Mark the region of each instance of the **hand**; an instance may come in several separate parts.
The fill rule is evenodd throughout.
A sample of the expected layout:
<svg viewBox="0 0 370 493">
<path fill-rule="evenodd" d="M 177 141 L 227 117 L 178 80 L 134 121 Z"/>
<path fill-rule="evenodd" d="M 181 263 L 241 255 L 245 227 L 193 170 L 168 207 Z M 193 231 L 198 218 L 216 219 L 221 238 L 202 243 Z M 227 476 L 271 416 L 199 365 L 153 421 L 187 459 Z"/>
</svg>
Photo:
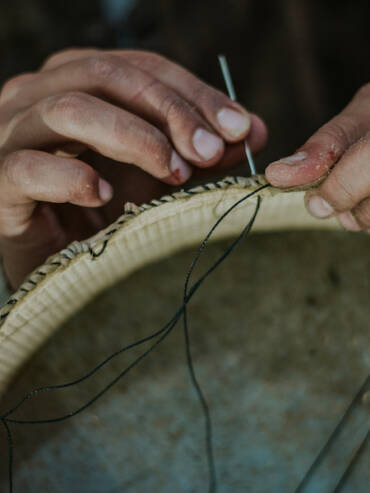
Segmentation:
<svg viewBox="0 0 370 493">
<path fill-rule="evenodd" d="M 274 186 L 286 188 L 311 183 L 326 175 L 331 170 L 328 176 L 318 188 L 306 194 L 306 204 L 309 211 L 315 216 L 321 218 L 336 216 L 344 228 L 353 231 L 370 231 L 370 83 L 359 90 L 353 99 L 343 111 L 322 127 L 299 149 L 291 156 L 280 160 L 269 165 L 266 170 L 266 177 Z"/>
<path fill-rule="evenodd" d="M 266 129 L 263 122 L 219 91 L 209 86 L 181 67 L 154 53 L 135 51 L 77 50 L 62 51 L 48 59 L 39 72 L 20 75 L 7 82 L 0 95 L 0 248 L 6 272 L 13 287 L 17 286 L 32 269 L 73 240 L 86 238 L 114 220 L 122 210 L 125 201 L 143 202 L 165 192 L 166 187 L 183 184 L 194 174 L 220 170 L 240 161 L 243 154 L 241 141 L 247 136 L 253 152 L 261 149 L 266 139 Z"/>
</svg>

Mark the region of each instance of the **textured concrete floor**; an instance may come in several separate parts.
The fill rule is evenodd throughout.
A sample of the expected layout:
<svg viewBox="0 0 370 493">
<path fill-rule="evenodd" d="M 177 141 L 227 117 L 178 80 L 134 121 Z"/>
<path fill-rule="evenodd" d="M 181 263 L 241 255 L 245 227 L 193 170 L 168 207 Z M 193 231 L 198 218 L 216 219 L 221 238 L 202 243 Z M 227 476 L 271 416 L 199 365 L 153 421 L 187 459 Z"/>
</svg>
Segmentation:
<svg viewBox="0 0 370 493">
<path fill-rule="evenodd" d="M 191 331 L 196 370 L 210 404 L 214 421 L 215 451 L 220 493 L 259 492 L 293 492 L 370 371 L 370 275 L 369 236 L 314 232 L 253 235 L 215 272 L 191 303 Z M 15 493 L 48 492 L 90 493 L 207 492 L 202 416 L 185 368 L 183 337 L 180 324 L 164 343 L 131 374 L 91 408 L 69 421 L 53 425 L 13 426 L 15 445 Z M 84 311 L 73 317 L 24 369 L 0 405 L 5 409 L 26 391 L 44 384 L 62 383 L 82 375 L 112 351 L 154 331 L 166 322 L 181 300 L 182 283 L 193 252 L 187 251 L 144 269 L 97 298 Z M 304 491 L 325 493 L 333 491 L 353 452 L 364 437 L 370 421 L 370 393 L 369 389 Z M 83 403 L 128 364 L 139 351 L 118 357 L 96 377 L 77 388 L 41 395 L 29 402 L 17 416 L 25 418 L 47 418 L 71 411 Z M 366 493 L 370 482 L 370 450 L 368 445 L 341 492 Z M 6 492 L 6 444 L 4 431 L 0 429 L 0 490 Z M 202 264 L 202 270 L 227 246 L 223 243 L 210 246 Z"/>
</svg>

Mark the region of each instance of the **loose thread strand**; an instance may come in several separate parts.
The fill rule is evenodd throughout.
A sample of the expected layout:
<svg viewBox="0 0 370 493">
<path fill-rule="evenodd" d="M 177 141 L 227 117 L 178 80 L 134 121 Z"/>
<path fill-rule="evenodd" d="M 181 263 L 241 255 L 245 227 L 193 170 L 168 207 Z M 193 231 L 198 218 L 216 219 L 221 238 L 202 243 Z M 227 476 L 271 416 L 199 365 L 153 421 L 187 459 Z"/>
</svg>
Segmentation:
<svg viewBox="0 0 370 493">
<path fill-rule="evenodd" d="M 13 440 L 10 428 L 8 424 L 5 419 L 1 419 L 1 421 L 6 431 L 7 436 L 8 448 L 8 467 L 9 489 L 9 493 L 13 493 L 13 464 L 14 454 L 13 456 L 14 449 Z"/>
<path fill-rule="evenodd" d="M 369 429 L 360 445 L 356 451 L 350 462 L 339 481 L 332 493 L 339 493 L 347 482 L 358 460 L 363 453 L 367 446 L 369 442 L 370 436 L 370 431 Z"/>
<path fill-rule="evenodd" d="M 323 446 L 316 457 L 306 473 L 293 493 L 302 493 L 309 481 L 312 476 L 321 463 L 326 453 L 331 445 L 339 434 L 350 415 L 352 411 L 357 404 L 367 386 L 370 384 L 370 375 L 368 375 L 348 407 Z"/>
<path fill-rule="evenodd" d="M 40 387 L 29 392 L 12 408 L 0 417 L 0 419 L 5 419 L 10 422 L 33 424 L 41 424 L 41 421 L 31 421 L 11 420 L 7 418 L 22 406 L 24 402 L 42 392 L 46 392 L 54 390 L 62 389 L 76 385 L 90 378 L 99 370 L 110 361 L 126 351 L 144 343 L 158 336 L 167 330 L 173 322 L 178 320 L 182 314 L 184 305 L 189 302 L 191 298 L 202 283 L 224 259 L 231 252 L 226 251 L 200 279 L 188 290 L 189 278 L 197 262 L 199 257 L 211 235 L 225 217 L 241 203 L 270 185 L 263 185 L 236 202 L 218 219 L 202 242 L 192 262 L 186 277 L 185 281 L 187 293 L 186 298 L 183 303 L 170 321 L 165 324 L 162 328 L 150 335 L 136 342 L 122 348 L 109 356 L 85 375 L 73 381 L 64 384 Z M 238 242 L 245 236 L 246 230 L 251 228 L 250 223 L 255 221 L 256 211 L 251 220 L 240 236 L 233 243 L 230 248 L 233 250 Z M 76 413 L 71 413 L 65 416 L 72 416 Z"/>
<path fill-rule="evenodd" d="M 186 360 L 191 381 L 203 411 L 205 422 L 205 438 L 209 477 L 209 493 L 215 493 L 217 489 L 217 481 L 213 445 L 213 429 L 210 411 L 208 404 L 197 379 L 193 363 L 190 344 L 190 339 L 188 326 L 187 307 L 185 304 L 183 315 L 183 326 L 185 341 Z M 250 231 L 253 225 L 260 207 L 261 200 L 258 196 L 256 207 L 251 219 L 240 235 L 236 239 L 203 276 L 194 285 L 194 287 L 199 285 L 236 247 Z M 187 274 L 184 286 L 184 303 L 188 296 L 188 287 L 192 273 L 200 257 L 204 250 L 209 237 L 214 229 L 223 219 L 223 215 L 211 230 L 199 248 L 197 253 L 194 258 Z M 238 201 L 232 208 L 236 207 L 240 201 Z M 230 208 L 227 213 L 232 212 Z"/>
<path fill-rule="evenodd" d="M 241 203 L 271 185 L 266 184 L 251 192 L 235 203 L 217 220 L 202 242 L 191 264 L 185 280 L 183 302 L 173 317 L 162 328 L 150 335 L 117 351 L 109 356 L 84 376 L 80 378 L 65 384 L 41 387 L 28 392 L 16 405 L 0 417 L 7 432 L 9 463 L 9 493 L 13 493 L 13 466 L 14 446 L 12 437 L 8 423 L 19 424 L 43 424 L 64 421 L 78 414 L 92 405 L 114 386 L 117 382 L 158 346 L 173 330 L 182 315 L 184 319 L 185 344 L 187 357 L 187 363 L 193 385 L 201 402 L 205 418 L 206 430 L 206 445 L 209 469 L 209 493 L 214 493 L 216 489 L 216 475 L 213 455 L 212 432 L 212 426 L 209 408 L 196 377 L 192 360 L 186 310 L 187 305 L 194 294 L 205 280 L 227 257 L 250 231 L 256 218 L 260 205 L 261 200 L 258 196 L 254 213 L 246 226 L 241 233 L 228 248 L 204 274 L 189 288 L 190 277 L 199 258 L 213 232 L 224 219 Z M 40 420 L 18 420 L 9 417 L 16 411 L 29 399 L 40 393 L 70 387 L 78 384 L 91 377 L 105 365 L 114 358 L 126 351 L 155 338 L 159 337 L 155 342 L 91 399 L 78 409 L 60 417 Z"/>
</svg>

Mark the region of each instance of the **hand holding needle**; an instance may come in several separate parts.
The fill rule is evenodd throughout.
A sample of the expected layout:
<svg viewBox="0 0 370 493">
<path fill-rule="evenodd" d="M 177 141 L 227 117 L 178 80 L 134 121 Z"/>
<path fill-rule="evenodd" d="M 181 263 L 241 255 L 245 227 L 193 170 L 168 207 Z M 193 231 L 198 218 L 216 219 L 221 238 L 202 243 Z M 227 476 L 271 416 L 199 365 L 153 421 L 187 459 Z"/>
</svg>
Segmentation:
<svg viewBox="0 0 370 493">
<path fill-rule="evenodd" d="M 226 86 L 229 97 L 234 101 L 236 101 L 236 95 L 235 91 L 230 72 L 226 58 L 224 55 L 219 55 L 218 58 L 223 76 Z M 252 176 L 256 174 L 256 170 L 254 162 L 253 157 L 246 139 L 245 139 L 244 143 L 246 155 Z"/>
</svg>

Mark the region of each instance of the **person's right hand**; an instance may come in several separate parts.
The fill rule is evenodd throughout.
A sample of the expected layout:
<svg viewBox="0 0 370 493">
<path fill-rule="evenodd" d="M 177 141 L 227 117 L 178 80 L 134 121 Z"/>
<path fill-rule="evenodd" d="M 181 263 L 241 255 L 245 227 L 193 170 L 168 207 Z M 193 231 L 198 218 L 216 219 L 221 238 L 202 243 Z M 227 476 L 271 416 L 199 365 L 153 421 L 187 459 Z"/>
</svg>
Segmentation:
<svg viewBox="0 0 370 493">
<path fill-rule="evenodd" d="M 322 219 L 335 216 L 346 230 L 370 232 L 370 83 L 359 89 L 347 106 L 339 113 L 321 127 L 292 155 L 269 164 L 266 170 L 267 180 L 274 186 L 282 188 L 288 188 L 312 184 L 322 178 L 321 184 L 306 192 L 305 200 L 308 211 L 315 217 Z"/>
<path fill-rule="evenodd" d="M 127 200 L 151 200 L 158 184 L 179 185 L 189 179 L 194 170 L 215 168 L 238 163 L 243 155 L 241 142 L 247 135 L 252 150 L 256 151 L 265 144 L 266 128 L 262 121 L 219 91 L 204 83 L 185 69 L 154 53 L 135 51 L 118 51 L 80 50 L 76 49 L 59 53 L 49 58 L 39 72 L 20 75 L 7 82 L 0 95 L 0 248 L 6 272 L 13 287 L 17 286 L 32 269 L 73 240 L 86 238 L 116 218 Z"/>
</svg>

